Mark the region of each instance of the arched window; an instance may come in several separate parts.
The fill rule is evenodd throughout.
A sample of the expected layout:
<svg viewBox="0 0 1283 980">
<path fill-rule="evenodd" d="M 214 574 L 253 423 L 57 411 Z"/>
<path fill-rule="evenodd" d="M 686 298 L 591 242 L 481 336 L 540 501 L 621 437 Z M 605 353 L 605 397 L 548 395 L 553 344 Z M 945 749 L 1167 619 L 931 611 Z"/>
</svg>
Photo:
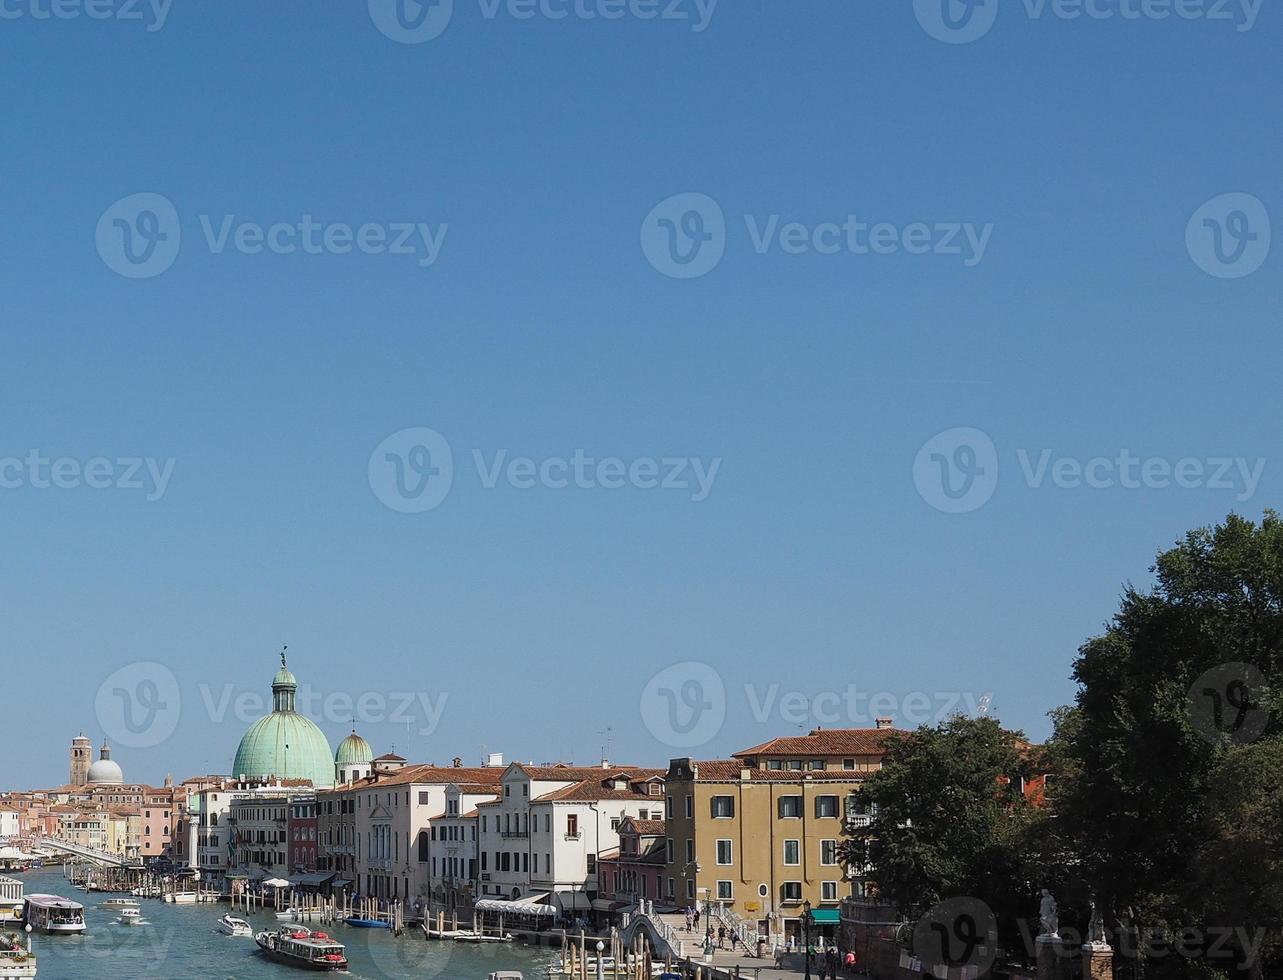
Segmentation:
<svg viewBox="0 0 1283 980">
<path fill-rule="evenodd" d="M 428 832 L 426 830 L 420 831 L 417 836 L 418 860 L 421 864 L 429 862 L 430 845 Z"/>
</svg>

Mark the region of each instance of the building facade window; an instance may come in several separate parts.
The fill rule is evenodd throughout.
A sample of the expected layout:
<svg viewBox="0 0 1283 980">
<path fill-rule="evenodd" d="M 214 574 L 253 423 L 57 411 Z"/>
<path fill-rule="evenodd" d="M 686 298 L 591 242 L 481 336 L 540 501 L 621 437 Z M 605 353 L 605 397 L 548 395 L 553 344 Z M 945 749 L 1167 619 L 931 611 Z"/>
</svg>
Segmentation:
<svg viewBox="0 0 1283 980">
<path fill-rule="evenodd" d="M 778 801 L 778 813 L 780 818 L 802 818 L 802 796 L 789 795 L 791 796 L 781 796 Z"/>
<path fill-rule="evenodd" d="M 787 839 L 783 841 L 783 864 L 787 866 L 794 866 L 800 864 L 800 846 L 798 840 Z"/>
<path fill-rule="evenodd" d="M 716 841 L 716 861 L 718 865 L 727 866 L 733 864 L 732 841 L 728 839 L 721 839 Z"/>
</svg>

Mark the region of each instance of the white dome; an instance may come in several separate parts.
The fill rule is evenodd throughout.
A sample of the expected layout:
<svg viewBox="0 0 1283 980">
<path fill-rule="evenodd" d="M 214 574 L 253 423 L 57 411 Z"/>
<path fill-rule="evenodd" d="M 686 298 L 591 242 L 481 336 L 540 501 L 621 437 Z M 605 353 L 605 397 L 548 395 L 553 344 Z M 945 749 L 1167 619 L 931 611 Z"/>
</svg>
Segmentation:
<svg viewBox="0 0 1283 980">
<path fill-rule="evenodd" d="M 115 785 L 124 783 L 123 774 L 120 766 L 111 759 L 100 759 L 91 764 L 88 771 L 87 780 L 90 784 L 108 784 Z"/>
</svg>

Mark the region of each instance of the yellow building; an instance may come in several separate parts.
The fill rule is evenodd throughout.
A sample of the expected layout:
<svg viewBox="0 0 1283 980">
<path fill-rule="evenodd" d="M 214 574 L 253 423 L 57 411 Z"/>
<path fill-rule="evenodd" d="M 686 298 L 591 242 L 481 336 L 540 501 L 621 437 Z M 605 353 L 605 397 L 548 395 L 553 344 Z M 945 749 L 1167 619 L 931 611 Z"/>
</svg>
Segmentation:
<svg viewBox="0 0 1283 980">
<path fill-rule="evenodd" d="M 839 901 L 854 890 L 838 857 L 846 822 L 868 819 L 855 812 L 852 796 L 867 775 L 880 767 L 886 738 L 894 733 L 889 720 L 880 720 L 878 729 L 815 730 L 806 736 L 781 738 L 743 751 L 728 760 L 696 761 L 686 758 L 672 760 L 666 779 L 667 805 L 665 891 L 673 905 L 720 903 L 747 921 L 757 922 L 759 935 L 799 936 L 806 902 L 813 906 L 813 923 L 826 933 L 837 924 Z"/>
<path fill-rule="evenodd" d="M 123 808 L 119 810 L 109 811 L 107 831 L 108 839 L 108 850 L 129 858 L 138 858 L 141 850 L 142 820 L 139 810 Z"/>
</svg>

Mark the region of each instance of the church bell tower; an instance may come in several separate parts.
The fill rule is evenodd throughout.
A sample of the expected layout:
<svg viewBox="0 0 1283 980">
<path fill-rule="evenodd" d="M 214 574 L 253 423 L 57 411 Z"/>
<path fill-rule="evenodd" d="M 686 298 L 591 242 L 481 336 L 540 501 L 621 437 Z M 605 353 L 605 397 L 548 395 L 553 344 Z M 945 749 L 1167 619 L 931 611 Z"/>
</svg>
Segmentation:
<svg viewBox="0 0 1283 980">
<path fill-rule="evenodd" d="M 90 740 L 82 734 L 72 740 L 70 751 L 70 784 L 74 786 L 85 786 L 88 781 L 88 772 L 91 761 L 92 750 Z"/>
</svg>

